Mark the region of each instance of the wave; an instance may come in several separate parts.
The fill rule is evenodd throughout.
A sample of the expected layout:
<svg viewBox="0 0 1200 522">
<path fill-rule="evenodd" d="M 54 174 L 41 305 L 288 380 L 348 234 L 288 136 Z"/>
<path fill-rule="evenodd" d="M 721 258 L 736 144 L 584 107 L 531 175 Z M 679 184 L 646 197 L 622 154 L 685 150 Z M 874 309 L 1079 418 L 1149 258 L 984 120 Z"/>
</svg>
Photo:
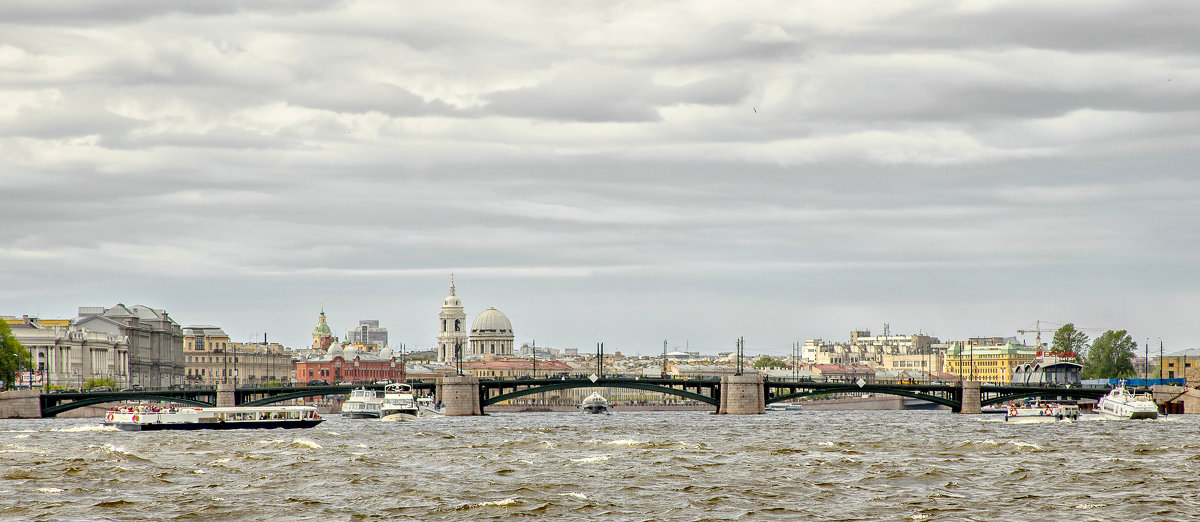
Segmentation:
<svg viewBox="0 0 1200 522">
<path fill-rule="evenodd" d="M 89 432 L 110 431 L 121 431 L 115 426 L 106 426 L 102 424 L 98 424 L 94 425 L 85 425 L 59 429 L 54 429 L 49 431 L 64 433 Z"/>
<path fill-rule="evenodd" d="M 297 438 L 292 441 L 291 445 L 295 446 L 299 446 L 306 447 L 313 449 L 320 449 L 323 447 L 315 442 L 307 439 L 301 438 Z"/>
<path fill-rule="evenodd" d="M 580 463 L 590 463 L 601 462 L 610 460 L 609 456 L 603 456 L 587 457 L 578 459 L 569 459 L 573 462 Z"/>
</svg>

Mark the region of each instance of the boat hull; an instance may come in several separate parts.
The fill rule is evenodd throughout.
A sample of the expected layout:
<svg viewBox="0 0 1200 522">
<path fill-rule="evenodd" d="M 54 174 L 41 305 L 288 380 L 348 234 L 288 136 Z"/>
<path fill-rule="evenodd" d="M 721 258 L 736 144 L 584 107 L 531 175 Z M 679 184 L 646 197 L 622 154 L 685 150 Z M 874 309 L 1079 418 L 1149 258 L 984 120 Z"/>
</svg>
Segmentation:
<svg viewBox="0 0 1200 522">
<path fill-rule="evenodd" d="M 123 431 L 155 431 L 178 430 L 222 430 L 245 429 L 303 429 L 315 427 L 325 420 L 317 419 L 315 420 L 292 420 L 258 421 L 214 422 L 185 423 L 179 422 L 157 423 L 140 423 L 106 422 L 105 426 L 114 426 Z"/>
</svg>

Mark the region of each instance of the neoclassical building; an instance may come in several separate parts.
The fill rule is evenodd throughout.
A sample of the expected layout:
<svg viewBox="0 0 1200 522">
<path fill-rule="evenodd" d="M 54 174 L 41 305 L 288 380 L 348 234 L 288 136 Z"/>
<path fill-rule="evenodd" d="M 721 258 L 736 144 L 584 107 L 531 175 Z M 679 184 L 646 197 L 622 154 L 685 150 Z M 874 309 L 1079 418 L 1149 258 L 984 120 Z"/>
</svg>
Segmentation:
<svg viewBox="0 0 1200 522">
<path fill-rule="evenodd" d="M 470 354 L 477 355 L 513 356 L 514 335 L 510 321 L 503 313 L 494 308 L 488 308 L 474 319 L 470 333 Z"/>
<path fill-rule="evenodd" d="M 451 277 L 450 295 L 445 298 L 439 317 L 439 330 L 437 350 L 437 362 L 446 363 L 454 363 L 456 346 L 461 347 L 463 358 L 478 359 L 485 355 L 496 356 L 512 356 L 514 352 L 514 333 L 509 319 L 501 312 L 494 308 L 489 308 L 478 315 L 470 326 L 469 335 L 466 326 L 466 315 L 460 298 L 456 296 L 453 273 Z"/>
<path fill-rule="evenodd" d="M 468 338 L 466 328 L 466 317 L 461 300 L 455 294 L 455 287 L 453 273 L 451 276 L 450 295 L 445 298 L 439 317 L 439 330 L 436 362 L 446 363 L 454 361 L 456 344 L 466 351 Z"/>
</svg>

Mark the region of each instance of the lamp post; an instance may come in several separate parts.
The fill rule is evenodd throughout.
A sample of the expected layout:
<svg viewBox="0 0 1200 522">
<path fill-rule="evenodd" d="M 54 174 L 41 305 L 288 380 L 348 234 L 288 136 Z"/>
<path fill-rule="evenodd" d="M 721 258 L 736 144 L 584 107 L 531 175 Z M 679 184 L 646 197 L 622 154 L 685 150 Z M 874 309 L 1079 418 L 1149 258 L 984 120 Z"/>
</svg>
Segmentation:
<svg viewBox="0 0 1200 522">
<path fill-rule="evenodd" d="M 1149 338 L 1148 336 L 1145 346 L 1145 354 L 1144 377 L 1144 385 L 1148 386 L 1148 372 L 1149 364 L 1148 360 L 1149 348 Z"/>
<path fill-rule="evenodd" d="M 455 341 L 455 357 L 457 372 L 459 376 L 463 376 L 462 361 L 462 347 L 460 341 Z"/>
<path fill-rule="evenodd" d="M 1160 365 L 1158 377 L 1158 384 L 1162 385 L 1163 371 L 1163 342 L 1160 336 L 1159 338 L 1160 344 L 1160 354 L 1159 365 Z"/>
</svg>

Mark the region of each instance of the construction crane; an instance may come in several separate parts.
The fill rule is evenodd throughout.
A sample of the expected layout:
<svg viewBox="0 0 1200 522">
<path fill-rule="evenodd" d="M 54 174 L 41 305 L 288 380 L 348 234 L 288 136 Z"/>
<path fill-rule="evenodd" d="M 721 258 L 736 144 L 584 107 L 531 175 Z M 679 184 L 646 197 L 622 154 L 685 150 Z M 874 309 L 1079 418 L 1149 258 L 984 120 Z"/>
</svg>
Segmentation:
<svg viewBox="0 0 1200 522">
<path fill-rule="evenodd" d="M 1021 334 L 1032 333 L 1036 333 L 1036 344 L 1037 348 L 1042 349 L 1042 344 L 1040 338 L 1040 333 L 1045 332 L 1052 333 L 1057 331 L 1062 326 L 1061 324 L 1057 325 L 1048 322 L 1047 324 L 1056 326 L 1052 328 L 1041 329 L 1041 320 L 1036 320 L 1034 329 L 1020 329 L 1016 331 Z M 1107 330 L 1104 328 L 1082 328 L 1076 327 L 1075 330 L 1080 331 L 1100 331 Z"/>
</svg>

